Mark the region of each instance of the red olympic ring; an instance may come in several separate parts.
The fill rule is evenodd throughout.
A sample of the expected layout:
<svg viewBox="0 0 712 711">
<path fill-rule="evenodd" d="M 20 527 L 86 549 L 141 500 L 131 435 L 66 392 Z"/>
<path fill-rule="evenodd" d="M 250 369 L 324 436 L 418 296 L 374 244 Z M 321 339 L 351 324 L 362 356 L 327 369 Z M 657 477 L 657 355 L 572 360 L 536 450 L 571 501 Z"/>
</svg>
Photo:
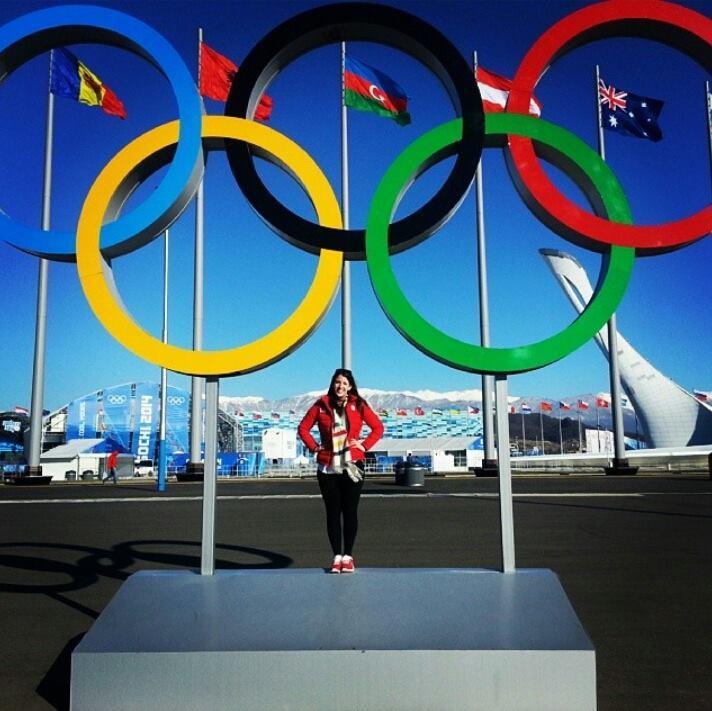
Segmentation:
<svg viewBox="0 0 712 711">
<path fill-rule="evenodd" d="M 659 0 L 610 0 L 585 7 L 567 16 L 548 29 L 531 47 L 522 61 L 513 80 L 507 112 L 526 114 L 536 85 L 550 64 L 569 50 L 591 41 L 611 36 L 637 36 L 661 41 L 684 52 L 709 69 L 712 64 L 712 22 L 709 18 L 679 5 Z M 610 221 L 587 212 L 563 196 L 550 180 L 542 168 L 530 139 L 511 135 L 508 142 L 511 161 L 518 174 L 514 180 L 525 193 L 524 198 L 550 227 L 566 238 L 595 251 L 602 251 L 602 244 L 635 247 L 639 256 L 670 251 L 701 238 L 712 231 L 712 206 L 708 206 L 686 218 L 656 225 L 627 225 Z"/>
</svg>

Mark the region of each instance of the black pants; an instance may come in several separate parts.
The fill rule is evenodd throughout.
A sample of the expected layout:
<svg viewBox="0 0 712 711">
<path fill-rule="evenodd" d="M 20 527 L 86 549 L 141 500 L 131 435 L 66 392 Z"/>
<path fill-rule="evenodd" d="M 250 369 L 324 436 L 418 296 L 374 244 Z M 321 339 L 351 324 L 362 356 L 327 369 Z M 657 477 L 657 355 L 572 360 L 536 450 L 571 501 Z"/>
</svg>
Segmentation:
<svg viewBox="0 0 712 711">
<path fill-rule="evenodd" d="M 334 555 L 342 554 L 351 555 L 357 532 L 358 524 L 357 510 L 363 482 L 354 483 L 347 474 L 331 474 L 319 472 L 317 476 L 320 489 L 325 505 L 328 536 Z M 342 517 L 343 519 L 343 546 L 342 543 Z"/>
</svg>

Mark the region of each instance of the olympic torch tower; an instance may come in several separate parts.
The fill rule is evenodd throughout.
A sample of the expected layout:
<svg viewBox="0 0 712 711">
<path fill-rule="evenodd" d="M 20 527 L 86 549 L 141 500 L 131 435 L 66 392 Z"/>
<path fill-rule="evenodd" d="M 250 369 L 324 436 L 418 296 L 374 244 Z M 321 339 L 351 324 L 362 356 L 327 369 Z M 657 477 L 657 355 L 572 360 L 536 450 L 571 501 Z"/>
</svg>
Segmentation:
<svg viewBox="0 0 712 711">
<path fill-rule="evenodd" d="M 712 408 L 698 399 L 659 371 L 633 348 L 619 333 L 617 340 L 621 382 L 637 414 L 644 434 L 651 448 L 675 447 L 708 444 L 712 442 Z M 586 271 L 574 257 L 558 250 L 540 249 L 539 251 L 577 312 L 581 313 L 594 294 Z M 596 342 L 607 359 L 609 354 L 606 330 L 602 329 L 595 337 Z"/>
</svg>

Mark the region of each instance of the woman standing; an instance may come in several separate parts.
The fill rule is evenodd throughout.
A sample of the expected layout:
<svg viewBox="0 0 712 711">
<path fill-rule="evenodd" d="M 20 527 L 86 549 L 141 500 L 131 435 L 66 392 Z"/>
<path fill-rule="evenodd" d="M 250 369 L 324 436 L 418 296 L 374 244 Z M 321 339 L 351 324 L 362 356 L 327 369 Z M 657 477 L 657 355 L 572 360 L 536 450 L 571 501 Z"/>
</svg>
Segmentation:
<svg viewBox="0 0 712 711">
<path fill-rule="evenodd" d="M 298 428 L 298 434 L 308 449 L 317 454 L 317 478 L 326 509 L 327 531 L 334 556 L 331 573 L 349 573 L 355 570 L 352 554 L 358 526 L 357 509 L 363 483 L 365 452 L 374 446 L 383 434 L 383 424 L 359 393 L 353 375 L 348 369 L 337 369 L 332 377 L 328 392 L 314 403 L 306 413 Z M 317 424 L 321 443 L 317 443 L 310 431 Z M 360 439 L 363 423 L 371 429 L 364 441 Z"/>
</svg>

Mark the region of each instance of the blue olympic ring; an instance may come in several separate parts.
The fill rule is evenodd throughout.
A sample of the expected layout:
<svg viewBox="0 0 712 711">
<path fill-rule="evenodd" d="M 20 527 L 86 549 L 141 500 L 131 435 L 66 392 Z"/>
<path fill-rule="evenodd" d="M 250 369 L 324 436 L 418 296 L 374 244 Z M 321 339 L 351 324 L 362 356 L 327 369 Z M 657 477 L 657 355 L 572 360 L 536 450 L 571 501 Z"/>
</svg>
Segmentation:
<svg viewBox="0 0 712 711">
<path fill-rule="evenodd" d="M 201 130 L 202 104 L 193 77 L 179 54 L 160 34 L 139 20 L 118 11 L 89 5 L 70 5 L 53 7 L 26 14 L 0 27 L 0 60 L 5 76 L 28 60 L 59 45 L 80 42 L 96 42 L 128 49 L 154 64 L 170 82 L 177 101 L 180 124 L 179 140 L 172 163 L 156 190 L 141 205 L 102 228 L 101 249 L 109 259 L 127 253 L 145 244 L 162 231 L 182 212 L 196 190 L 203 173 Z M 72 261 L 76 259 L 74 232 L 47 231 L 22 225 L 0 212 L 0 238 L 26 252 L 57 261 Z M 116 205 L 107 219 L 113 220 L 118 216 L 121 205 Z"/>
</svg>

